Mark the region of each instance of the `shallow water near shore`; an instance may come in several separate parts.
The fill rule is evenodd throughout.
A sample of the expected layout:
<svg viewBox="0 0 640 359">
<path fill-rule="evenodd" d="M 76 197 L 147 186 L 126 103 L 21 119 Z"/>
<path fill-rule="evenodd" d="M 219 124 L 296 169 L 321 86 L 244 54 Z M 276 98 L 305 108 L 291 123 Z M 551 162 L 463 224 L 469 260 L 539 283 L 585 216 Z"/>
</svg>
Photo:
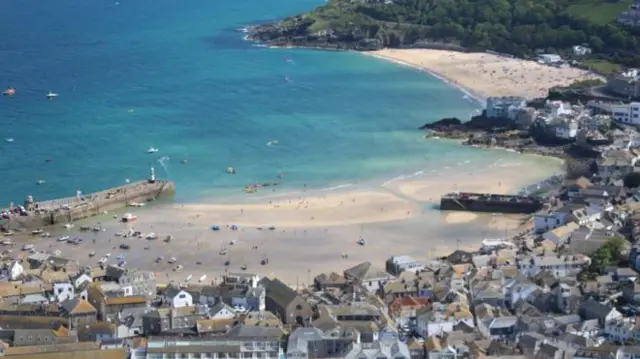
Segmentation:
<svg viewBox="0 0 640 359">
<path fill-rule="evenodd" d="M 240 26 L 294 14 L 322 4 L 315 0 L 280 0 L 266 4 L 254 0 L 238 3 L 197 0 L 184 4 L 161 0 L 151 7 L 143 1 L 95 1 L 65 0 L 54 3 L 3 2 L 0 6 L 0 30 L 21 35 L 5 38 L 0 47 L 1 87 L 16 87 L 17 96 L 0 98 L 0 139 L 13 138 L 14 142 L 0 141 L 0 203 L 19 202 L 29 193 L 41 200 L 73 195 L 78 188 L 86 193 L 148 176 L 148 168 L 155 165 L 157 175 L 177 182 L 177 202 L 252 200 L 241 191 L 245 184 L 283 182 L 275 189 L 260 190 L 257 197 L 299 191 L 305 188 L 339 189 L 382 182 L 451 167 L 485 167 L 501 158 L 516 158 L 514 154 L 480 151 L 444 141 L 424 140 L 417 126 L 448 116 L 468 117 L 478 106 L 464 97 L 464 93 L 422 72 L 348 52 L 261 48 L 243 40 Z M 50 89 L 61 96 L 49 102 L 44 97 Z M 223 173 L 229 165 L 238 172 L 232 176 Z M 160 148 L 158 153 L 146 154 L 148 147 Z M 279 140 L 275 146 L 266 146 L 268 141 Z"/>
</svg>

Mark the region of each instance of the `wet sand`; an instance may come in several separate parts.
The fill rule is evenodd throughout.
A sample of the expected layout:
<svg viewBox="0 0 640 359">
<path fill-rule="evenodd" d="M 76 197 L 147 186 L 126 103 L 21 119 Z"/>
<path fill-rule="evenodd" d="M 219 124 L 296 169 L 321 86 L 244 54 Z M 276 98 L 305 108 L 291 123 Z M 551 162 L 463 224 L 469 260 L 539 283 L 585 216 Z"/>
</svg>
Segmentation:
<svg viewBox="0 0 640 359">
<path fill-rule="evenodd" d="M 282 197 L 253 199 L 244 203 L 228 204 L 157 204 L 143 208 L 128 208 L 139 217 L 135 223 L 125 224 L 118 221 L 124 211 L 110 214 L 76 223 L 74 228 L 67 230 L 61 226 L 48 230 L 55 236 L 47 239 L 24 234 L 14 236 L 14 253 L 25 243 L 33 243 L 39 251 L 61 250 L 63 256 L 77 260 L 80 265 L 96 265 L 101 256 L 111 252 L 109 264 L 115 264 L 117 255 L 125 253 L 128 267 L 148 269 L 157 272 L 160 279 L 182 281 L 191 274 L 193 283 L 206 274 L 206 283 L 219 278 L 224 271 L 239 272 L 242 264 L 248 267 L 246 271 L 265 275 L 273 273 L 290 284 L 304 285 L 320 272 L 339 271 L 367 260 L 382 268 L 389 255 L 409 254 L 422 261 L 458 248 L 476 249 L 482 238 L 499 238 L 520 232 L 520 216 L 497 216 L 459 212 L 441 212 L 436 209 L 441 194 L 456 190 L 513 193 L 522 187 L 559 171 L 560 163 L 550 160 L 538 166 L 528 167 L 521 163 L 497 164 L 492 167 L 462 173 L 459 169 L 444 170 L 404 180 L 389 181 L 382 185 L 347 190 L 302 192 Z M 130 228 L 143 232 L 155 232 L 159 238 L 155 240 L 115 237 L 115 233 Z M 80 236 L 86 241 L 78 246 L 57 242 L 54 238 L 61 235 Z M 100 222 L 106 232 L 78 232 L 81 224 L 93 225 Z M 117 247 L 124 242 L 130 245 L 131 250 L 121 250 Z M 218 253 L 223 245 L 228 249 L 228 255 L 223 256 Z M 367 240 L 365 247 L 356 243 L 361 236 Z M 175 238 L 166 244 L 162 239 L 169 234 Z M 172 269 L 178 264 L 185 266 L 179 273 Z M 169 257 L 176 257 L 177 264 L 167 264 Z M 260 260 L 269 258 L 269 265 L 261 266 Z M 157 256 L 165 256 L 165 261 L 154 263 Z M 212 231 L 212 225 L 220 225 L 220 231 Z M 225 269 L 224 262 L 227 258 L 232 264 Z M 92 250 L 98 254 L 92 258 L 87 257 Z M 231 230 L 232 225 L 238 226 L 238 230 Z"/>
</svg>

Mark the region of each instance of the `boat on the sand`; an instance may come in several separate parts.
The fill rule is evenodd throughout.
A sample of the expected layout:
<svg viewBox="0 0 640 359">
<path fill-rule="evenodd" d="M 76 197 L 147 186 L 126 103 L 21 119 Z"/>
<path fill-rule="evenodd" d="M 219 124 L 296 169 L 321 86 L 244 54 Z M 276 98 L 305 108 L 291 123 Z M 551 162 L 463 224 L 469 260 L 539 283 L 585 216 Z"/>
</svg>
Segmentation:
<svg viewBox="0 0 640 359">
<path fill-rule="evenodd" d="M 133 222 L 137 220 L 137 217 L 134 215 L 130 213 L 125 213 L 122 217 L 121 221 L 126 223 L 130 222 Z"/>
</svg>

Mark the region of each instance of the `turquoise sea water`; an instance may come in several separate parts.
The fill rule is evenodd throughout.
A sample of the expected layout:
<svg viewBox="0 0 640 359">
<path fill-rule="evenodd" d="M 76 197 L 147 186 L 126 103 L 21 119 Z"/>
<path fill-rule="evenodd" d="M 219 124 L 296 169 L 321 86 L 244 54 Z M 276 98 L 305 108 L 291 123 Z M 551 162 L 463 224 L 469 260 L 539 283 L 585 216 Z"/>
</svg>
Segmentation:
<svg viewBox="0 0 640 359">
<path fill-rule="evenodd" d="M 177 181 L 179 201 L 192 201 L 237 193 L 248 183 L 276 181 L 277 174 L 284 173 L 282 189 L 321 188 L 365 181 L 389 179 L 404 173 L 466 160 L 481 167 L 505 154 L 492 154 L 437 141 L 424 141 L 416 127 L 445 116 L 467 116 L 479 105 L 464 98 L 464 94 L 427 74 L 355 53 L 263 48 L 242 40 L 241 26 L 301 12 L 321 4 L 318 0 L 173 1 L 109 0 L 61 0 L 53 2 L 28 2 L 9 0 L 0 3 L 0 88 L 16 87 L 17 96 L 0 98 L 0 203 L 22 200 L 27 193 L 39 199 L 73 195 L 77 189 L 88 192 L 147 176 L 149 166 L 154 165 L 158 176 Z M 51 102 L 44 98 L 49 89 L 61 95 Z M 228 165 L 239 171 L 234 177 L 223 173 Z M 157 154 L 146 154 L 150 146 L 160 149 Z M 162 156 L 170 157 L 163 166 L 156 162 Z M 279 140 L 275 147 L 264 146 L 269 140 Z M 42 178 L 47 184 L 35 185 Z"/>
</svg>

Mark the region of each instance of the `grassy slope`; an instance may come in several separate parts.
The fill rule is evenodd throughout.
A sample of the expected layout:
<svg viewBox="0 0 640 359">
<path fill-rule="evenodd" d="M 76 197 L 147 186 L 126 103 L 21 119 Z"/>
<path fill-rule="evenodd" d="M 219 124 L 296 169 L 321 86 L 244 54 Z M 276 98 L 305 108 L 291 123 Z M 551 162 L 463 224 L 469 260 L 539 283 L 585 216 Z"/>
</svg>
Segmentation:
<svg viewBox="0 0 640 359">
<path fill-rule="evenodd" d="M 599 25 L 604 25 L 610 23 L 615 20 L 620 13 L 628 8 L 634 2 L 631 0 L 622 0 L 614 2 L 610 2 L 602 0 L 578 0 L 567 8 L 566 13 L 574 17 L 588 20 Z"/>
<path fill-rule="evenodd" d="M 595 71 L 602 74 L 608 74 L 620 71 L 621 67 L 620 65 L 605 60 L 595 59 L 590 60 L 586 60 L 581 62 L 584 66 L 587 66 L 591 68 Z"/>
</svg>

